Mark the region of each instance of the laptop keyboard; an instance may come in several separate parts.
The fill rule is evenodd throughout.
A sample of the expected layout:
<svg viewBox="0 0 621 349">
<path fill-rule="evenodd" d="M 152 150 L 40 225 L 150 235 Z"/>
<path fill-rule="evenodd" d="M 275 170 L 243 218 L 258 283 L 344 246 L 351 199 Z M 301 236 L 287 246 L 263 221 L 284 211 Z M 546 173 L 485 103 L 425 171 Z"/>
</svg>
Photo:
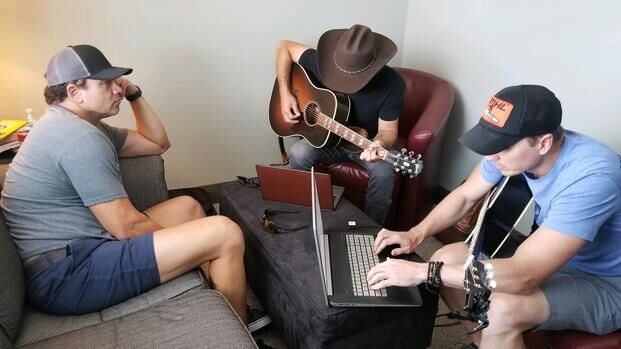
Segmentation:
<svg viewBox="0 0 621 349">
<path fill-rule="evenodd" d="M 366 234 L 346 234 L 346 240 L 354 295 L 359 296 L 368 296 L 387 297 L 386 289 L 374 290 L 370 289 L 366 279 L 369 270 L 374 266 L 379 263 L 379 259 L 373 252 L 374 235 Z"/>
</svg>

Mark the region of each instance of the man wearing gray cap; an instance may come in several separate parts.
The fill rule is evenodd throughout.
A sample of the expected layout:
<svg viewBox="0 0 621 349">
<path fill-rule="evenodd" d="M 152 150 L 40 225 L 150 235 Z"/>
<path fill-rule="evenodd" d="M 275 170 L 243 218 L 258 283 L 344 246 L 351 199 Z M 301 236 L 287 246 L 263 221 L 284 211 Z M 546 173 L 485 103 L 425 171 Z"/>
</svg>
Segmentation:
<svg viewBox="0 0 621 349">
<path fill-rule="evenodd" d="M 246 319 L 246 287 L 243 260 L 244 246 L 242 233 L 235 223 L 222 216 L 206 217 L 199 203 L 187 196 L 170 199 L 140 212 L 129 202 L 121 177 L 118 158 L 161 154 L 171 146 L 163 125 L 142 94 L 141 89 L 123 76 L 131 73 L 133 69 L 113 67 L 97 48 L 86 44 L 66 47 L 50 60 L 46 74 L 47 84 L 44 95 L 49 108 L 30 133 L 11 164 L 2 193 L 1 205 L 11 234 L 23 259 L 27 283 L 27 302 L 41 311 L 58 314 L 80 314 L 98 311 L 142 293 L 199 266 L 216 289 L 223 293 L 242 319 Z M 124 98 L 128 100 L 135 118 L 136 130 L 121 129 L 107 125 L 101 120 L 117 114 Z"/>
<path fill-rule="evenodd" d="M 473 342 L 464 348 L 525 348 L 522 333 L 529 330 L 550 330 L 573 329 L 599 334 L 606 334 L 621 328 L 621 198 L 621 160 L 619 155 L 603 144 L 585 135 L 564 129 L 561 125 L 561 103 L 546 87 L 535 85 L 520 85 L 505 88 L 490 98 L 478 124 L 459 140 L 469 148 L 484 156 L 466 181 L 452 192 L 419 224 L 406 232 L 382 230 L 375 241 L 376 253 L 389 245 L 398 244 L 392 255 L 412 252 L 422 240 L 451 226 L 459 220 L 505 176 L 520 176 L 528 184 L 535 202 L 535 222 L 537 227 L 509 258 L 492 258 L 477 256 L 482 263 L 481 270 L 492 268 L 495 285 L 492 289 L 488 312 L 483 302 L 479 314 L 486 316 L 490 326 L 472 336 Z M 369 271 L 368 282 L 375 289 L 391 286 L 407 286 L 425 283 L 429 290 L 439 292 L 453 312 L 464 307 L 464 268 L 469 252 L 465 243 L 455 243 L 442 248 L 433 255 L 429 263 L 416 263 L 392 258 Z M 465 321 L 467 327 L 472 330 L 476 324 Z"/>
</svg>

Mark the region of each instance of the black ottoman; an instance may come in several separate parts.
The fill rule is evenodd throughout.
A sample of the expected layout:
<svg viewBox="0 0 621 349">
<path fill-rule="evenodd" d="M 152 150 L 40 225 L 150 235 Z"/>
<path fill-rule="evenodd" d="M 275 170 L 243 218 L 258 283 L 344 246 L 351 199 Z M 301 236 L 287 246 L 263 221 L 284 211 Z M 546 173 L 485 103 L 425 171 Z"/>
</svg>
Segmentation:
<svg viewBox="0 0 621 349">
<path fill-rule="evenodd" d="M 269 313 L 289 346 L 293 348 L 425 348 L 430 345 L 438 300 L 437 296 L 426 292 L 425 287 L 419 287 L 424 304 L 419 308 L 336 308 L 327 306 L 323 295 L 312 230 L 310 208 L 267 202 L 263 200 L 259 189 L 248 187 L 240 183 L 233 182 L 222 185 L 220 191 L 220 212 L 239 224 L 244 233 L 246 246 L 245 261 L 248 282 Z M 355 220 L 359 226 L 376 225 L 371 219 L 349 202 L 343 198 L 334 212 L 322 211 L 325 231 L 347 230 L 347 220 Z M 285 227 L 296 227 L 308 224 L 306 229 L 284 234 L 272 234 L 263 229 L 260 220 L 265 208 L 298 211 L 293 214 L 280 215 L 273 218 L 274 222 Z"/>
</svg>

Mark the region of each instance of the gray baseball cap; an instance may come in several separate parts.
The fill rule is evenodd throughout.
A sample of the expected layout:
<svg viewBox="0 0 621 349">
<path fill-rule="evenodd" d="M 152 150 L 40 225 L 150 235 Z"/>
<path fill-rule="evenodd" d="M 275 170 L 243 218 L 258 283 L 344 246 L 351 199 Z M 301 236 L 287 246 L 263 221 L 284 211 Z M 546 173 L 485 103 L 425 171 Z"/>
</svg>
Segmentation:
<svg viewBox="0 0 621 349">
<path fill-rule="evenodd" d="M 50 60 L 45 76 L 49 87 L 65 83 L 70 81 L 87 78 L 98 80 L 112 80 L 132 72 L 132 68 L 113 67 L 99 49 L 89 45 L 76 45 L 69 46 L 58 53 Z"/>
</svg>

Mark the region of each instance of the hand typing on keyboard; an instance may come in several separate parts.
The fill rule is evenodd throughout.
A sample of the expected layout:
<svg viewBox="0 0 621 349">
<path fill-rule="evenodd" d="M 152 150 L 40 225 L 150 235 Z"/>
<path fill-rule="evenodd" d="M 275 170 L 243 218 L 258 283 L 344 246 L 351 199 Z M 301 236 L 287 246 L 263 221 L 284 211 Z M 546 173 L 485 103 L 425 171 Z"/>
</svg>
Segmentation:
<svg viewBox="0 0 621 349">
<path fill-rule="evenodd" d="M 390 258 L 388 258 L 385 262 L 379 263 L 370 270 L 367 276 L 367 281 L 371 289 L 375 290 L 384 288 L 390 286 L 399 286 L 404 287 L 417 285 L 423 282 L 427 279 L 427 263 L 422 263 L 412 262 L 405 260 Z"/>
<path fill-rule="evenodd" d="M 381 253 L 384 249 L 390 245 L 398 245 L 397 248 L 392 249 L 391 254 L 393 256 L 410 253 L 413 252 L 424 238 L 424 234 L 415 228 L 408 231 L 393 231 L 386 229 L 382 229 L 377 236 L 374 243 L 374 253 L 377 255 Z"/>
</svg>

